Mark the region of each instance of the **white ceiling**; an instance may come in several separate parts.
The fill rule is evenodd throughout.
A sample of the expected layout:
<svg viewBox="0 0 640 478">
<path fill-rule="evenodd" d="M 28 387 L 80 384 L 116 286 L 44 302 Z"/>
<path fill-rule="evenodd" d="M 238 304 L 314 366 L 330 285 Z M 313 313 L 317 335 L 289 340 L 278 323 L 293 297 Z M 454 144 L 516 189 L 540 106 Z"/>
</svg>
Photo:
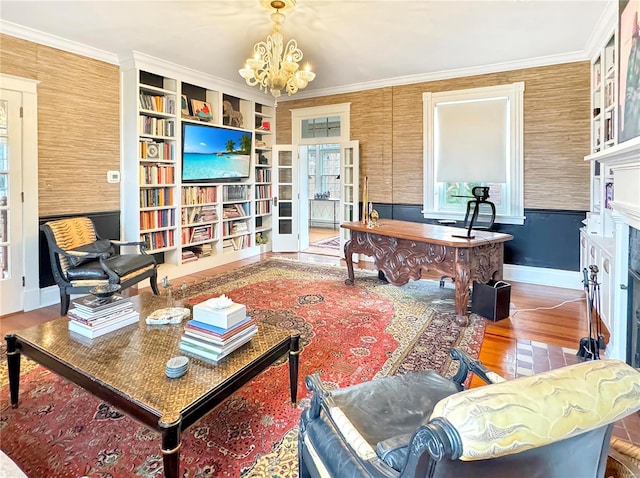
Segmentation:
<svg viewBox="0 0 640 478">
<path fill-rule="evenodd" d="M 294 9 L 287 13 L 283 29 L 284 39 L 295 38 L 317 76 L 305 91 L 307 96 L 379 86 L 420 81 L 427 78 L 459 76 L 463 72 L 495 71 L 516 66 L 540 65 L 587 59 L 591 40 L 611 6 L 611 0 L 472 0 L 468 1 L 400 0 L 299 0 Z M 256 42 L 264 39 L 271 31 L 270 13 L 259 5 L 259 0 L 175 1 L 0 1 L 0 31 L 72 51 L 88 51 L 90 56 L 117 63 L 119 55 L 135 51 L 240 84 L 244 82 L 238 73 Z"/>
</svg>

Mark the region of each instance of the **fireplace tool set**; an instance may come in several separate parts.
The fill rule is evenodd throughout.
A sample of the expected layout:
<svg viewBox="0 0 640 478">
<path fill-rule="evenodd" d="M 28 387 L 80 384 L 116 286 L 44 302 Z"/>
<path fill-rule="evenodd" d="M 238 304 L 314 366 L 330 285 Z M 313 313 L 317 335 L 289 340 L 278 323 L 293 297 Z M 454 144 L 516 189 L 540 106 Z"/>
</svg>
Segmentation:
<svg viewBox="0 0 640 478">
<path fill-rule="evenodd" d="M 584 337 L 580 339 L 577 355 L 581 361 L 596 360 L 600 358 L 600 351 L 605 349 L 606 345 L 602 331 L 602 327 L 600 317 L 600 284 L 598 281 L 598 274 L 599 270 L 596 265 L 590 265 L 589 270 L 583 268 L 583 280 L 586 303 L 586 315 L 588 330 L 588 337 Z"/>
</svg>

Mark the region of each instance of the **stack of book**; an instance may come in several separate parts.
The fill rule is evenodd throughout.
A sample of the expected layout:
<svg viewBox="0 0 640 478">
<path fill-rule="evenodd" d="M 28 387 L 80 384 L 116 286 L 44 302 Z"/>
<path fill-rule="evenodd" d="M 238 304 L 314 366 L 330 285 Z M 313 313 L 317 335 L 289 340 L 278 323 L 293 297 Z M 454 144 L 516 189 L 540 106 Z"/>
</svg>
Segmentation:
<svg viewBox="0 0 640 478">
<path fill-rule="evenodd" d="M 257 331 L 255 319 L 246 316 L 246 306 L 239 304 L 234 304 L 224 309 L 214 309 L 204 304 L 196 304 L 193 308 L 193 319 L 185 323 L 184 332 L 180 342 L 179 349 L 184 353 L 207 362 L 215 363 L 249 341 Z"/>
<path fill-rule="evenodd" d="M 138 322 L 139 318 L 139 313 L 134 310 L 132 301 L 128 298 L 118 294 L 105 298 L 100 298 L 93 296 L 86 296 L 72 301 L 73 306 L 68 313 L 69 321 L 68 326 L 69 330 L 76 333 L 89 338 L 95 338 L 121 328 Z"/>
</svg>

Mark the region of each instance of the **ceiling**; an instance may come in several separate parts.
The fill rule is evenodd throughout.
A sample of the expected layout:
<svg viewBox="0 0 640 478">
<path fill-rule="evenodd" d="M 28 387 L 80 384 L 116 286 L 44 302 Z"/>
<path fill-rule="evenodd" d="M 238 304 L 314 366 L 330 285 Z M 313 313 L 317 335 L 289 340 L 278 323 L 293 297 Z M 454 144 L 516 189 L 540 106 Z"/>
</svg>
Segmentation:
<svg viewBox="0 0 640 478">
<path fill-rule="evenodd" d="M 296 6 L 286 14 L 283 30 L 284 39 L 295 38 L 317 76 L 305 91 L 305 96 L 421 81 L 439 76 L 443 78 L 505 69 L 588 59 L 590 42 L 607 10 L 607 0 L 501 0 L 497 1 L 419 0 L 298 0 Z M 261 7 L 259 0 L 175 1 L 0 1 L 0 31 L 71 51 L 88 52 L 89 56 L 117 63 L 119 55 L 135 51 L 240 84 L 245 81 L 237 74 L 256 42 L 264 39 L 271 31 L 270 13 Z"/>
</svg>

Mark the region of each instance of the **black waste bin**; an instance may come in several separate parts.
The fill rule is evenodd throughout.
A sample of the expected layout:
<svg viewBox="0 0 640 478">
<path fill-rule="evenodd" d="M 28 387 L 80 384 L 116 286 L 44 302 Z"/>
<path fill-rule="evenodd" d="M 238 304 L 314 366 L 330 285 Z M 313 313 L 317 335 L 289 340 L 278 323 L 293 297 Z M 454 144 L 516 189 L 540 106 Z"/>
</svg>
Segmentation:
<svg viewBox="0 0 640 478">
<path fill-rule="evenodd" d="M 497 321 L 509 317 L 510 311 L 510 296 L 511 286 L 507 282 L 490 280 L 487 284 L 474 281 L 472 293 L 472 312 L 493 321 Z"/>
</svg>

